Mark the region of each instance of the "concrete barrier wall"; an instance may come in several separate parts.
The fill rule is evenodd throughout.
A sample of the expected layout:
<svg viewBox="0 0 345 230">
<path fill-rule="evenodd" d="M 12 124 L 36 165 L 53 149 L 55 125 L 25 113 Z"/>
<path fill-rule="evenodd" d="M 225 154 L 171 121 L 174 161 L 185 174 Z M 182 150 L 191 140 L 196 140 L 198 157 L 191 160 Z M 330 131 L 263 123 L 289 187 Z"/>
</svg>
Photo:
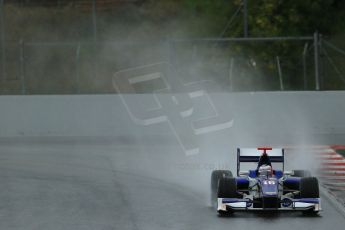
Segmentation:
<svg viewBox="0 0 345 230">
<path fill-rule="evenodd" d="M 260 135 L 267 137 L 285 134 L 294 136 L 305 132 L 314 135 L 325 135 L 330 134 L 341 135 L 345 134 L 345 92 L 260 92 L 258 93 L 215 93 L 208 95 L 174 95 L 160 95 L 156 96 L 144 94 L 140 95 L 89 95 L 67 96 L 0 96 L 0 137 L 27 136 L 99 136 L 168 135 L 172 134 L 171 126 L 190 128 L 196 132 L 193 121 L 211 122 L 224 124 L 228 121 L 227 126 L 219 131 L 226 135 L 239 135 L 245 138 Z M 187 123 L 180 124 L 177 118 L 179 113 L 182 121 L 187 119 Z M 171 125 L 165 121 L 171 120 Z M 197 129 L 201 131 L 206 129 Z"/>
</svg>

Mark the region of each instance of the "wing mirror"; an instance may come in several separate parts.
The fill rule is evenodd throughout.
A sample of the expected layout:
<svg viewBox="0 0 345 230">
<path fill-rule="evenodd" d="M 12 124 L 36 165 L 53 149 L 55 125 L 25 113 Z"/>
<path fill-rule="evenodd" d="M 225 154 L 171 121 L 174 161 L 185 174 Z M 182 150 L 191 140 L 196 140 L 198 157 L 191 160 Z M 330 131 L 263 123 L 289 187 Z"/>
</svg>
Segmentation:
<svg viewBox="0 0 345 230">
<path fill-rule="evenodd" d="M 249 171 L 239 171 L 239 176 L 249 176 Z"/>
<path fill-rule="evenodd" d="M 284 175 L 289 176 L 293 175 L 294 174 L 293 171 L 284 171 Z"/>
</svg>

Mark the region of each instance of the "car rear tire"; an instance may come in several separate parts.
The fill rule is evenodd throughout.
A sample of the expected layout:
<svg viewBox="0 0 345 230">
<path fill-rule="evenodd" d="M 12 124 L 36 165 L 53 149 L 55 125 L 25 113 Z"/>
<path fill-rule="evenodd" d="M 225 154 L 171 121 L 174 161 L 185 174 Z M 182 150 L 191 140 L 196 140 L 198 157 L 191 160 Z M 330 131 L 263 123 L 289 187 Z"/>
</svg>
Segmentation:
<svg viewBox="0 0 345 230">
<path fill-rule="evenodd" d="M 222 178 L 219 180 L 217 197 L 220 198 L 238 198 L 237 187 L 237 183 L 235 178 L 231 178 L 225 177 L 226 178 Z"/>
<path fill-rule="evenodd" d="M 304 177 L 306 178 L 301 178 L 300 185 L 300 194 L 301 198 L 318 198 L 320 197 L 319 192 L 319 186 L 317 178 L 313 177 Z M 319 212 L 314 210 L 314 209 L 311 209 L 303 211 L 303 214 L 308 215 L 314 215 L 318 213 Z"/>
<path fill-rule="evenodd" d="M 319 186 L 317 178 L 313 177 L 304 177 L 306 178 L 301 178 L 300 185 L 300 192 L 301 198 L 319 198 Z"/>
<path fill-rule="evenodd" d="M 320 212 L 318 211 L 313 210 L 315 209 L 312 209 L 308 210 L 302 211 L 303 215 L 308 216 L 314 216 L 318 214 Z"/>
<path fill-rule="evenodd" d="M 296 177 L 311 177 L 311 172 L 308 170 L 293 170 L 293 176 Z"/>
<path fill-rule="evenodd" d="M 283 183 L 283 193 L 284 195 L 288 193 L 300 191 L 300 180 L 298 180 L 299 179 L 301 179 L 296 177 L 292 177 L 290 179 L 292 178 L 296 178 L 297 180 L 284 180 Z M 295 193 L 294 198 L 299 198 L 300 196 L 300 194 L 296 194 Z"/>
<path fill-rule="evenodd" d="M 218 187 L 217 198 L 238 198 L 239 196 L 237 192 L 237 183 L 235 178 L 224 177 L 226 178 L 222 178 L 219 180 Z M 228 210 L 225 211 L 219 210 L 218 213 L 219 216 L 224 216 L 229 215 L 233 213 L 233 211 L 228 209 Z"/>
<path fill-rule="evenodd" d="M 217 206 L 217 198 L 218 184 L 220 179 L 225 177 L 229 178 L 233 177 L 232 172 L 228 170 L 214 170 L 211 175 L 211 203 L 212 207 L 216 208 Z"/>
<path fill-rule="evenodd" d="M 231 211 L 220 211 L 222 210 L 218 211 L 218 217 L 229 217 L 234 213 Z"/>
</svg>

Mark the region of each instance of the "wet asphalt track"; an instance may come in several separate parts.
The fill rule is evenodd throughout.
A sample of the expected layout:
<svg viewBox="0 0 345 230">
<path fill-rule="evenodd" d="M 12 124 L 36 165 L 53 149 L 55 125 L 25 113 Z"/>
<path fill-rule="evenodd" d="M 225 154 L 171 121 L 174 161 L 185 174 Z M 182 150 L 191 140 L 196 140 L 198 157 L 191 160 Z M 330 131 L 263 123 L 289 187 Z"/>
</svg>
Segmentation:
<svg viewBox="0 0 345 230">
<path fill-rule="evenodd" d="M 204 160 L 190 159 L 183 155 L 176 157 L 174 144 L 158 145 L 154 143 L 118 143 L 90 141 L 71 141 L 47 142 L 43 141 L 25 142 L 13 140 L 9 142 L 3 141 L 0 148 L 0 229 L 8 230 L 15 229 L 31 230 L 102 229 L 136 230 L 173 229 L 189 230 L 216 229 L 305 229 L 342 229 L 345 224 L 345 219 L 327 200 L 323 198 L 323 211 L 318 217 L 309 217 L 297 212 L 281 213 L 237 213 L 233 216 L 228 218 L 218 218 L 216 212 L 208 206 L 209 169 L 200 167 L 188 168 L 180 162 L 200 162 Z M 231 168 L 235 165 L 230 163 Z"/>
</svg>

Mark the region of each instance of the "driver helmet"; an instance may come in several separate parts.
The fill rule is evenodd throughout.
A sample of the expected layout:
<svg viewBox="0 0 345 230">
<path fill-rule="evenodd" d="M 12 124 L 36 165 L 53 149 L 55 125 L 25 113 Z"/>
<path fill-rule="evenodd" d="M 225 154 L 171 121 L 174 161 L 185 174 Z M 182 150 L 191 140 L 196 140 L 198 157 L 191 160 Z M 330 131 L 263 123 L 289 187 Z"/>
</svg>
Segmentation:
<svg viewBox="0 0 345 230">
<path fill-rule="evenodd" d="M 269 165 L 263 165 L 259 167 L 258 171 L 259 175 L 266 176 L 271 176 L 273 175 L 273 171 L 271 166 Z"/>
</svg>

